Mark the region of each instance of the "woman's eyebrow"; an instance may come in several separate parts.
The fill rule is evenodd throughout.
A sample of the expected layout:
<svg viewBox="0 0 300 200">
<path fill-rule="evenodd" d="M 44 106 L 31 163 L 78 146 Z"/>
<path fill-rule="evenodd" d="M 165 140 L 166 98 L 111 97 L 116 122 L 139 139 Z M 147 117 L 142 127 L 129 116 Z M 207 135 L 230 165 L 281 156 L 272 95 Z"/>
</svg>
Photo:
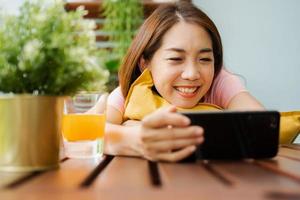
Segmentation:
<svg viewBox="0 0 300 200">
<path fill-rule="evenodd" d="M 181 53 L 187 52 L 183 49 L 179 48 L 169 48 L 164 50 L 169 51 L 173 51 Z M 211 48 L 204 48 L 202 49 L 201 49 L 197 52 L 200 53 L 208 53 L 213 52 Z"/>
<path fill-rule="evenodd" d="M 186 51 L 185 50 L 180 48 L 169 48 L 164 50 L 169 51 L 173 51 L 181 53 Z"/>
<path fill-rule="evenodd" d="M 204 48 L 202 49 L 201 49 L 197 52 L 200 53 L 208 53 L 213 52 L 211 48 Z"/>
</svg>

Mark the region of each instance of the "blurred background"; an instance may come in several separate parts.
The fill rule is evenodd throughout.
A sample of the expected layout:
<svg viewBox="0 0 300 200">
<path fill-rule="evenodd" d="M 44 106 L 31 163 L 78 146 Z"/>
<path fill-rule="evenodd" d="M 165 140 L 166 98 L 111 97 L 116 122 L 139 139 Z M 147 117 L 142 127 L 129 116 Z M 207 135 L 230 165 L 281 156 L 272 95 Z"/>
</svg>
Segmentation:
<svg viewBox="0 0 300 200">
<path fill-rule="evenodd" d="M 300 6 L 300 0 L 294 0 L 228 0 L 224 1 L 220 0 L 194 0 L 193 2 L 207 13 L 217 25 L 223 40 L 225 66 L 234 72 L 243 76 L 245 80 L 248 90 L 264 104 L 269 109 L 277 109 L 281 111 L 300 109 L 300 58 L 300 28 L 299 24 L 300 14 L 299 10 Z"/>
<path fill-rule="evenodd" d="M 224 50 L 224 61 L 226 68 L 237 74 L 241 75 L 249 91 L 269 109 L 275 109 L 280 111 L 295 110 L 300 110 L 300 86 L 299 88 L 300 61 L 299 57 L 300 51 L 300 28 L 299 24 L 300 14 L 299 10 L 300 4 L 300 0 L 228 0 L 224 1 L 220 0 L 193 0 L 193 3 L 205 11 L 213 20 L 216 24 L 223 40 Z M 0 0 L 2 12 L 17 13 L 17 8 L 22 2 L 22 0 Z M 165 1 L 161 0 L 158 3 L 162 3 Z M 143 1 L 148 3 L 151 1 Z"/>
</svg>

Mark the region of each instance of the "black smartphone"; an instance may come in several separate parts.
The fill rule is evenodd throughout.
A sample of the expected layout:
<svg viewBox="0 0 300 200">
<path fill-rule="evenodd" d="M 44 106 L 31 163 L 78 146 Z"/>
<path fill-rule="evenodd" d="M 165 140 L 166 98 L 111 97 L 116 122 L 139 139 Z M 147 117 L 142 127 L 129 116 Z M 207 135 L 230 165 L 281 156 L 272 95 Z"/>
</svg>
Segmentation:
<svg viewBox="0 0 300 200">
<path fill-rule="evenodd" d="M 200 126 L 204 128 L 204 143 L 198 146 L 196 152 L 191 156 L 195 159 L 227 159 L 231 160 L 242 159 L 260 159 L 271 158 L 277 155 L 279 142 L 279 134 L 280 114 L 276 111 L 219 111 L 215 112 L 180 112 L 191 119 L 191 124 Z M 187 160 L 194 160 L 191 157 Z"/>
</svg>

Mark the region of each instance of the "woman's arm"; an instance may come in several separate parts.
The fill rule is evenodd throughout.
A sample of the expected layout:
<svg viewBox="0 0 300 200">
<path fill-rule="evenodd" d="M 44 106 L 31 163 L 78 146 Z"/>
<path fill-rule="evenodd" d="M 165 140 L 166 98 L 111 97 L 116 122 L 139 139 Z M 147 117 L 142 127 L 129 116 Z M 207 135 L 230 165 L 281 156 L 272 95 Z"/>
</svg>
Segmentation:
<svg viewBox="0 0 300 200">
<path fill-rule="evenodd" d="M 265 109 L 261 103 L 253 97 L 250 93 L 245 91 L 246 92 L 241 92 L 234 96 L 230 101 L 227 107 L 227 109 L 234 110 L 265 110 Z"/>
<path fill-rule="evenodd" d="M 107 96 L 105 96 L 97 102 L 97 104 L 89 111 L 92 113 L 101 113 L 106 107 L 106 115 L 107 121 L 105 131 L 105 143 L 104 152 L 107 154 L 115 155 L 138 156 L 146 158 L 150 160 L 158 160 L 175 162 L 188 156 L 195 151 L 197 145 L 203 143 L 203 128 L 196 126 L 190 126 L 190 120 L 186 117 L 180 114 L 176 113 L 176 108 L 173 106 L 160 109 L 147 116 L 141 121 L 129 121 L 121 125 L 123 122 L 122 113 L 117 109 L 109 105 L 106 106 L 106 102 Z"/>
<path fill-rule="evenodd" d="M 197 145 L 203 142 L 203 129 L 197 126 L 189 126 L 190 122 L 188 118 L 180 114 L 176 113 L 176 107 L 170 107 L 161 109 L 147 116 L 140 122 L 136 122 L 130 126 L 126 126 L 118 124 L 113 124 L 108 121 L 106 125 L 105 138 L 105 153 L 113 155 L 140 156 L 152 160 L 159 160 L 175 162 L 188 156 L 195 151 Z M 117 120 L 120 116 L 114 116 Z M 111 120 L 113 118 L 107 117 Z M 109 116 L 111 113 L 107 113 Z"/>
<path fill-rule="evenodd" d="M 226 69 L 222 69 L 218 76 L 216 78 L 212 86 L 211 94 L 208 96 L 211 102 L 220 106 L 225 109 L 234 110 L 264 110 L 263 105 L 252 96 L 246 89 L 244 85 L 238 76 L 232 73 L 227 71 Z"/>
<path fill-rule="evenodd" d="M 140 157 L 143 156 L 140 149 L 140 144 L 138 132 L 138 127 L 129 126 L 125 126 L 114 124 L 108 122 L 106 123 L 105 132 L 105 145 L 104 152 L 105 154 L 114 155 L 138 156 Z"/>
<path fill-rule="evenodd" d="M 122 124 L 123 120 L 122 113 L 117 109 L 112 106 L 108 105 L 106 107 L 106 121 L 113 124 Z"/>
<path fill-rule="evenodd" d="M 118 110 L 112 106 L 108 105 L 107 108 L 107 114 L 106 121 L 113 124 L 121 124 L 126 126 L 130 126 L 139 124 L 141 122 L 134 120 L 128 120 L 124 122 L 123 121 L 122 113 Z"/>
</svg>

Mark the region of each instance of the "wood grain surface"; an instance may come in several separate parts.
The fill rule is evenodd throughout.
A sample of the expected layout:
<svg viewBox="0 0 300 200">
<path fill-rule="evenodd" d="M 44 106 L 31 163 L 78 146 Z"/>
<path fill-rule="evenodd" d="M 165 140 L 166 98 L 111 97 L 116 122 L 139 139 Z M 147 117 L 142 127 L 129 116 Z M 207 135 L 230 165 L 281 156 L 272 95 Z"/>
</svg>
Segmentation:
<svg viewBox="0 0 300 200">
<path fill-rule="evenodd" d="M 58 170 L 42 172 L 24 173 L 0 172 L 0 199 L 27 199 L 41 199 L 45 200 L 52 199 L 203 199 L 208 200 L 231 199 L 272 199 L 277 200 L 296 199 L 300 199 L 300 147 L 293 145 L 280 147 L 278 156 L 272 159 L 266 160 L 217 161 L 199 161 L 195 163 L 162 163 L 150 162 L 141 158 L 127 157 L 120 157 L 106 156 L 102 159 L 63 159 Z"/>
</svg>

